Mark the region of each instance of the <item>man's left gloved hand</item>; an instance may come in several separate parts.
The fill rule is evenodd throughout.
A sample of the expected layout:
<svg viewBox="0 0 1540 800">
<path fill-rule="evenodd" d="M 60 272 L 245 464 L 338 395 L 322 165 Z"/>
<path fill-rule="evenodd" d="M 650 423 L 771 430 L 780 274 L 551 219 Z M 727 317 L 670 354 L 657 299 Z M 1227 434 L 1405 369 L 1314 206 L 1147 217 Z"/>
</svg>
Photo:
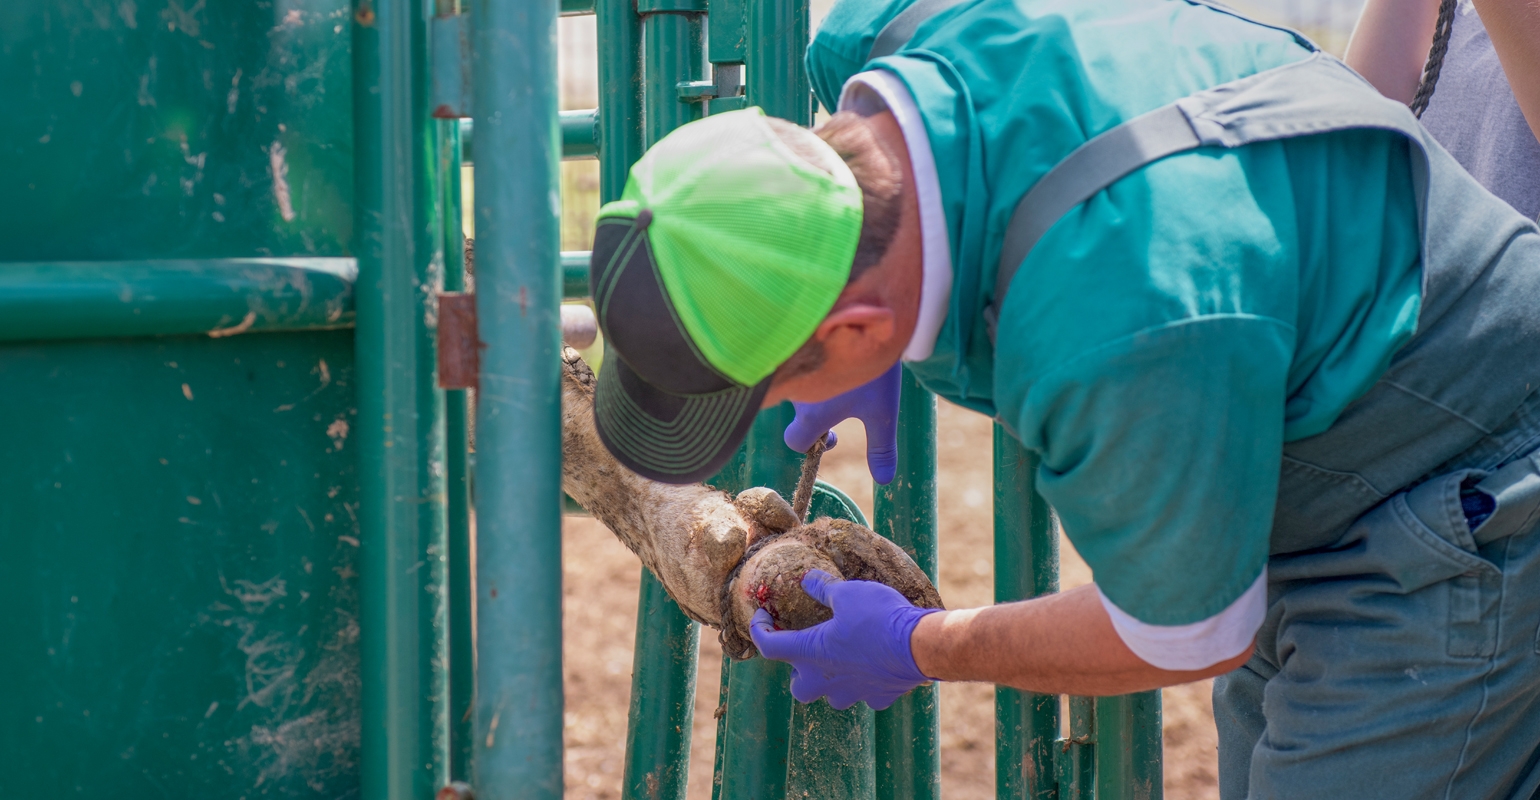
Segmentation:
<svg viewBox="0 0 1540 800">
<path fill-rule="evenodd" d="M 912 654 L 910 638 L 921 617 L 940 609 L 919 609 L 893 588 L 872 581 L 842 581 L 821 570 L 811 570 L 801 579 L 804 590 L 814 599 L 834 610 L 831 620 L 801 631 L 776 631 L 773 619 L 763 608 L 756 612 L 751 623 L 751 639 L 764 657 L 792 664 L 791 693 L 799 702 L 810 703 L 825 695 L 835 709 L 845 709 L 864 699 L 873 710 L 884 710 L 908 690 L 931 680 L 919 671 Z"/>
<path fill-rule="evenodd" d="M 833 447 L 835 442 L 831 429 L 836 423 L 852 418 L 861 419 L 867 435 L 867 457 L 870 474 L 877 483 L 887 485 L 895 477 L 897 456 L 896 432 L 901 385 L 901 364 L 896 364 L 884 374 L 862 386 L 822 402 L 810 403 L 792 402 L 797 416 L 784 432 L 784 440 L 788 447 L 800 453 L 806 452 L 820 436 L 829 433 L 828 447 Z"/>
</svg>

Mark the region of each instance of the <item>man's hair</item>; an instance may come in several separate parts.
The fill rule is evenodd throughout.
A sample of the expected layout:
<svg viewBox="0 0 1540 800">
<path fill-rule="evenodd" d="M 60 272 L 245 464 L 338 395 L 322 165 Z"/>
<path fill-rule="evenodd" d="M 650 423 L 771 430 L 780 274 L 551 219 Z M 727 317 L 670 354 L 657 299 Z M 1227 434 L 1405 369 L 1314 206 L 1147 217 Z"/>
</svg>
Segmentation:
<svg viewBox="0 0 1540 800">
<path fill-rule="evenodd" d="M 847 284 L 853 281 L 883 258 L 896 235 L 901 219 L 903 176 L 896 154 L 873 134 L 860 115 L 847 111 L 837 113 L 817 129 L 809 130 L 774 117 L 767 118 L 771 128 L 793 153 L 816 167 L 832 172 L 835 167 L 829 162 L 830 150 L 847 164 L 862 192 L 863 204 L 862 225 Z M 821 343 L 811 338 L 776 370 L 775 377 L 785 379 L 812 372 L 823 364 L 825 353 Z M 827 148 L 814 140 L 820 138 Z"/>
</svg>

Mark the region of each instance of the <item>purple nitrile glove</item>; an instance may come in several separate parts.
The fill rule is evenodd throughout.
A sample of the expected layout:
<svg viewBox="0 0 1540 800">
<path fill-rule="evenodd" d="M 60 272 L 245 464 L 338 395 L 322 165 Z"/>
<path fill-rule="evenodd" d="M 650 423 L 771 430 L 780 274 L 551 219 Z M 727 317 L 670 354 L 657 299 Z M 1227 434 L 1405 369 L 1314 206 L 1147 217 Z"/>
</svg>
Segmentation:
<svg viewBox="0 0 1540 800">
<path fill-rule="evenodd" d="M 833 619 L 800 631 L 777 631 L 769 612 L 760 608 L 751 620 L 751 638 L 763 657 L 792 664 L 791 693 L 799 702 L 810 703 L 826 695 L 832 708 L 843 710 L 864 699 L 873 710 L 884 710 L 907 691 L 931 680 L 919 671 L 912 654 L 910 638 L 921 617 L 940 609 L 920 609 L 895 590 L 878 582 L 854 580 L 842 581 L 821 570 L 811 570 L 801 579 L 804 590 L 814 599 L 834 610 Z"/>
<path fill-rule="evenodd" d="M 901 381 L 901 364 L 895 364 L 892 368 L 877 378 L 855 389 L 818 403 L 793 403 L 796 414 L 794 421 L 785 429 L 784 440 L 789 448 L 805 453 L 822 434 L 831 433 L 827 447 L 833 447 L 836 441 L 830 429 L 837 423 L 850 418 L 861 419 L 867 435 L 867 457 L 870 474 L 877 483 L 886 485 L 893 480 L 896 470 L 896 431 Z"/>
</svg>

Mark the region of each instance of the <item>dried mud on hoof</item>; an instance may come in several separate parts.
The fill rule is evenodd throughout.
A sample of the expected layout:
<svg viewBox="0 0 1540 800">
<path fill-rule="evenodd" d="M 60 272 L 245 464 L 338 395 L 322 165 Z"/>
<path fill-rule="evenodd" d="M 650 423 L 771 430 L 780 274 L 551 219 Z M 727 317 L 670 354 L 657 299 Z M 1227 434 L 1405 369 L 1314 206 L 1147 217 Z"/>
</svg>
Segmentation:
<svg viewBox="0 0 1540 800">
<path fill-rule="evenodd" d="M 603 523 L 642 560 L 688 617 L 719 630 L 725 654 L 741 660 L 757 654 L 749 637 L 749 622 L 757 608 L 766 608 L 782 629 L 802 629 L 829 619 L 830 611 L 803 592 L 799 580 L 811 569 L 822 569 L 839 578 L 878 581 L 894 588 L 919 607 L 942 608 L 941 597 L 926 575 L 901 548 L 861 525 L 825 517 L 799 525 L 790 505 L 772 489 L 752 488 L 734 497 L 702 485 L 667 485 L 640 477 L 614 459 L 600 441 L 592 419 L 594 375 L 574 350 L 563 352 L 563 489 Z"/>
</svg>

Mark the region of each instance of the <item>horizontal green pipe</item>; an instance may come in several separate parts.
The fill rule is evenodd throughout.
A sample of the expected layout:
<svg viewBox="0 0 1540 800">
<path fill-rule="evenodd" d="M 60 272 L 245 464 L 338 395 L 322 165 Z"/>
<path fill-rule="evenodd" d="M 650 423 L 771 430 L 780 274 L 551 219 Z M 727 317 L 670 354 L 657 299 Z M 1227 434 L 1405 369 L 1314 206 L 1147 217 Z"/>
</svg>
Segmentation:
<svg viewBox="0 0 1540 800">
<path fill-rule="evenodd" d="M 581 299 L 589 296 L 589 274 L 591 251 L 562 251 L 561 256 L 561 262 L 563 278 L 563 293 L 564 299 Z"/>
<path fill-rule="evenodd" d="M 117 261 L 105 262 L 0 262 L 0 341 L 12 341 L 193 334 L 204 333 L 215 337 L 250 332 L 351 327 L 354 322 L 354 288 L 358 266 L 352 258 L 246 258 L 238 259 Z"/>
<path fill-rule="evenodd" d="M 595 7 L 595 0 L 561 0 L 560 7 L 560 14 L 563 16 L 585 15 L 594 13 Z"/>
<path fill-rule="evenodd" d="M 597 157 L 598 152 L 597 125 L 597 109 L 580 110 L 559 112 L 562 143 L 562 155 L 564 159 L 580 159 Z M 461 119 L 462 153 L 462 163 L 469 165 L 473 162 L 474 125 L 472 119 Z"/>
</svg>

